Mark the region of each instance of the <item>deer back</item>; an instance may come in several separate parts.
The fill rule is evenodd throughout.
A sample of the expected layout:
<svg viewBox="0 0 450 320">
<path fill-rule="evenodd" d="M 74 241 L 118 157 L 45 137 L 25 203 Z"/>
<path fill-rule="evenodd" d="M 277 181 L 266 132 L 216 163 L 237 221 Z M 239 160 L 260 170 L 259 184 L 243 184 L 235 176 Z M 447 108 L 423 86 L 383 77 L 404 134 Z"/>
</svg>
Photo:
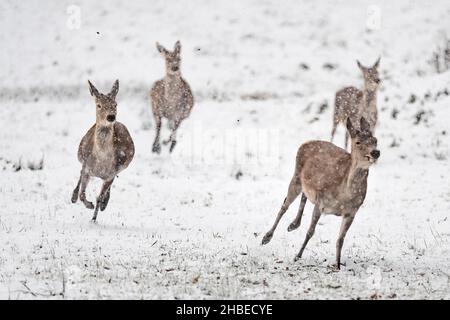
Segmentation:
<svg viewBox="0 0 450 320">
<path fill-rule="evenodd" d="M 355 87 L 346 87 L 336 93 L 335 102 L 334 118 L 336 123 L 340 122 L 345 124 L 346 119 L 350 117 L 353 120 L 359 119 L 360 111 L 360 104 L 362 100 L 363 96 L 363 92 Z"/>
<path fill-rule="evenodd" d="M 325 191 L 331 192 L 342 184 L 349 171 L 351 164 L 351 155 L 343 149 L 340 148 L 329 142 L 323 141 L 311 141 L 302 145 L 297 153 L 296 172 L 301 180 L 302 188 L 311 192 L 318 193 Z"/>
</svg>

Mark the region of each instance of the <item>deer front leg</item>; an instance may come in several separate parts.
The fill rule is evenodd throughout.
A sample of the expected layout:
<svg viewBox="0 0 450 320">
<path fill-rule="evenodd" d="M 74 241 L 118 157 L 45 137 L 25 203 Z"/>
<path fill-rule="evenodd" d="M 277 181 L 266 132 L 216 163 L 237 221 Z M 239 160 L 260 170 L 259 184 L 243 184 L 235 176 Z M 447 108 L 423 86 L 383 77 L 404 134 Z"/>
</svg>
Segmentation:
<svg viewBox="0 0 450 320">
<path fill-rule="evenodd" d="M 107 195 L 112 184 L 114 180 L 114 178 L 111 178 L 113 179 L 104 182 L 102 188 L 98 197 L 97 198 L 94 214 L 92 220 L 94 222 L 96 222 L 98 211 L 107 198 L 108 198 L 109 201 L 109 196 Z"/>
<path fill-rule="evenodd" d="M 274 231 L 275 231 L 280 220 L 289 207 L 291 203 L 295 200 L 301 191 L 301 186 L 300 179 L 299 179 L 295 176 L 294 176 L 291 181 L 288 189 L 288 193 L 284 201 L 272 227 L 265 235 L 262 240 L 262 245 L 264 245 L 268 243 L 272 239 Z"/>
<path fill-rule="evenodd" d="M 162 143 L 164 145 L 166 145 L 172 141 L 172 132 L 174 131 L 175 125 L 175 121 L 173 120 L 169 120 L 168 125 L 168 126 L 171 131 L 171 133 L 168 139 L 167 140 L 163 140 Z"/>
<path fill-rule="evenodd" d="M 90 178 L 90 176 L 82 171 L 81 176 L 80 181 L 81 179 L 80 186 L 80 199 L 88 209 L 94 209 L 94 204 L 86 199 L 85 191 Z"/>
<path fill-rule="evenodd" d="M 182 121 L 175 121 L 173 126 L 171 134 L 168 140 L 163 141 L 164 146 L 165 145 L 171 142 L 170 148 L 169 151 L 172 152 L 175 146 L 177 141 L 176 140 L 176 136 L 177 130 L 181 122 Z"/>
<path fill-rule="evenodd" d="M 73 191 L 72 197 L 71 200 L 72 203 L 76 203 L 78 199 L 79 195 L 79 189 L 81 181 L 81 174 L 80 177 L 76 186 L 74 190 Z"/>
<path fill-rule="evenodd" d="M 110 187 L 106 192 L 105 196 L 103 200 L 100 204 L 100 211 L 104 211 L 106 208 L 109 201 L 110 195 L 111 185 Z"/>
<path fill-rule="evenodd" d="M 289 225 L 288 230 L 288 232 L 290 232 L 296 229 L 300 226 L 303 213 L 307 198 L 303 192 L 302 194 L 301 201 L 297 215 L 293 222 Z"/>
<path fill-rule="evenodd" d="M 156 134 L 152 149 L 152 152 L 158 153 L 159 154 L 161 150 L 160 141 L 161 122 L 161 118 L 158 114 L 158 116 L 155 115 L 156 129 Z"/>
<path fill-rule="evenodd" d="M 315 230 L 315 228 L 320 218 L 321 214 L 321 212 L 318 206 L 319 205 L 315 205 L 311 222 L 304 241 L 302 246 L 299 252 L 295 258 L 294 261 L 296 261 L 301 258 L 304 250 L 307 244 L 311 238 L 314 234 Z"/>
<path fill-rule="evenodd" d="M 354 219 L 354 215 L 350 215 L 348 216 L 344 216 L 341 223 L 340 231 L 339 236 L 336 243 L 336 263 L 335 267 L 339 270 L 340 269 L 341 261 L 341 254 L 342 248 L 346 234 Z"/>
</svg>

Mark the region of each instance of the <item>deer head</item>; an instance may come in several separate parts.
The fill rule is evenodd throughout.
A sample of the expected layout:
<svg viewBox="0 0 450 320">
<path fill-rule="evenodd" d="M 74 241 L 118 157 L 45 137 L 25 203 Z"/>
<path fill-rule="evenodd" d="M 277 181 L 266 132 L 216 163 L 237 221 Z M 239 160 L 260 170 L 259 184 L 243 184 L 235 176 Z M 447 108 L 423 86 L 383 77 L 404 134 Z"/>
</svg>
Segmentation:
<svg viewBox="0 0 450 320">
<path fill-rule="evenodd" d="M 119 89 L 119 81 L 117 80 L 115 81 L 111 90 L 107 95 L 103 94 L 98 91 L 92 83 L 88 80 L 91 95 L 94 97 L 96 106 L 96 124 L 103 126 L 112 126 L 116 120 L 117 108 L 117 104 L 115 100 L 117 94 Z"/>
<path fill-rule="evenodd" d="M 181 54 L 180 56 L 181 49 L 181 45 L 180 41 L 177 41 L 174 46 L 174 50 L 170 51 L 166 49 L 161 45 L 157 42 L 156 44 L 158 51 L 162 54 L 165 59 L 166 63 L 166 71 L 168 75 L 176 75 L 180 74 Z"/>
<path fill-rule="evenodd" d="M 373 136 L 371 132 L 369 123 L 363 118 L 360 119 L 360 128 L 359 130 L 354 127 L 349 118 L 347 118 L 347 128 L 349 132 L 351 139 L 352 147 L 351 151 L 352 157 L 357 163 L 358 167 L 367 168 L 372 164 L 376 162 L 380 155 L 380 152 L 377 148 L 377 139 Z"/>
<path fill-rule="evenodd" d="M 362 72 L 364 80 L 365 86 L 368 90 L 373 91 L 375 91 L 378 87 L 381 81 L 379 77 L 378 69 L 380 62 L 381 57 L 380 59 L 379 57 L 378 59 L 374 64 L 372 67 L 367 67 L 363 66 L 357 59 L 357 64 L 360 69 Z"/>
</svg>

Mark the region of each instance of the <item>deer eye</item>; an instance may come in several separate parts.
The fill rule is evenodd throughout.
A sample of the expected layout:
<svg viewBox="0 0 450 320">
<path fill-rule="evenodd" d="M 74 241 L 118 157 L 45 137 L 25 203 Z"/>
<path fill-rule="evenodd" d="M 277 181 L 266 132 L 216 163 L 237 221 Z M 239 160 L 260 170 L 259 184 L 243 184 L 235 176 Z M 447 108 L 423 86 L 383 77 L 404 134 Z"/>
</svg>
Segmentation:
<svg viewBox="0 0 450 320">
<path fill-rule="evenodd" d="M 101 106 L 100 104 L 99 104 L 97 104 L 97 108 L 99 108 L 100 110 Z"/>
<path fill-rule="evenodd" d="M 360 145 L 361 143 L 362 142 L 358 141 L 357 140 L 356 145 Z"/>
</svg>

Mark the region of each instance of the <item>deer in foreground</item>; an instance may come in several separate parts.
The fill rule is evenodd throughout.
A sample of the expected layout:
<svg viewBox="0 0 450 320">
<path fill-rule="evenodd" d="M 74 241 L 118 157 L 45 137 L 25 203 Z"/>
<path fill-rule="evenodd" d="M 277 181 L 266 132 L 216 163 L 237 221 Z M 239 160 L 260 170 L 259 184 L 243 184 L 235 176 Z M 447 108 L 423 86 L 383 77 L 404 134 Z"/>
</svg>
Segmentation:
<svg viewBox="0 0 450 320">
<path fill-rule="evenodd" d="M 79 198 L 88 209 L 94 209 L 94 204 L 86 199 L 85 191 L 90 178 L 95 177 L 101 178 L 104 182 L 99 195 L 97 198 L 93 217 L 91 221 L 96 222 L 98 210 L 104 211 L 110 198 L 110 189 L 115 177 L 123 170 L 128 167 L 134 156 L 135 149 L 133 141 L 126 127 L 120 122 L 116 121 L 117 105 L 115 99 L 119 89 L 119 83 L 117 79 L 112 88 L 111 92 L 105 95 L 99 92 L 89 80 L 90 94 L 95 98 L 96 112 L 96 123 L 92 126 L 81 140 L 78 151 L 78 159 L 82 165 L 80 177 L 73 193 L 71 201 L 75 203 Z"/>
<path fill-rule="evenodd" d="M 157 49 L 165 58 L 166 66 L 166 76 L 162 79 L 155 82 L 150 92 L 151 98 L 152 109 L 156 124 L 156 134 L 152 149 L 153 152 L 160 153 L 161 149 L 160 142 L 160 134 L 162 117 L 169 120 L 169 126 L 172 131 L 168 140 L 163 141 L 164 145 L 171 143 L 170 148 L 171 153 L 176 145 L 176 132 L 182 121 L 188 117 L 194 104 L 193 96 L 190 88 L 187 82 L 182 78 L 180 69 L 181 59 L 181 44 L 178 40 L 174 45 L 174 50 L 170 51 L 166 49 L 158 43 L 156 43 Z"/>
<path fill-rule="evenodd" d="M 380 57 L 372 67 L 364 67 L 357 59 L 357 64 L 363 75 L 364 83 L 363 91 L 353 87 L 347 87 L 337 92 L 335 98 L 335 106 L 333 118 L 333 124 L 331 136 L 331 141 L 332 143 L 338 123 L 345 124 L 348 117 L 356 127 L 359 125 L 359 120 L 362 116 L 368 121 L 373 134 L 377 121 L 377 91 L 380 81 L 378 70 L 380 62 Z M 345 149 L 347 149 L 347 144 L 349 139 L 348 132 L 346 130 L 345 141 Z"/>
<path fill-rule="evenodd" d="M 377 139 L 372 135 L 369 123 L 362 117 L 357 130 L 348 117 L 347 126 L 351 139 L 351 154 L 329 142 L 321 141 L 310 141 L 301 145 L 297 153 L 295 171 L 289 186 L 287 195 L 272 227 L 265 235 L 262 240 L 263 245 L 270 241 L 281 218 L 298 195 L 302 193 L 300 206 L 296 217 L 288 228 L 288 232 L 297 229 L 300 225 L 306 200 L 308 199 L 315 205 L 311 222 L 302 246 L 295 260 L 301 257 L 308 242 L 313 235 L 321 214 L 332 214 L 342 217 L 342 222 L 336 245 L 336 263 L 335 268 L 340 269 L 341 261 L 341 252 L 345 236 L 366 196 L 368 172 L 370 167 L 380 157 L 380 152 L 377 148 Z"/>
</svg>

